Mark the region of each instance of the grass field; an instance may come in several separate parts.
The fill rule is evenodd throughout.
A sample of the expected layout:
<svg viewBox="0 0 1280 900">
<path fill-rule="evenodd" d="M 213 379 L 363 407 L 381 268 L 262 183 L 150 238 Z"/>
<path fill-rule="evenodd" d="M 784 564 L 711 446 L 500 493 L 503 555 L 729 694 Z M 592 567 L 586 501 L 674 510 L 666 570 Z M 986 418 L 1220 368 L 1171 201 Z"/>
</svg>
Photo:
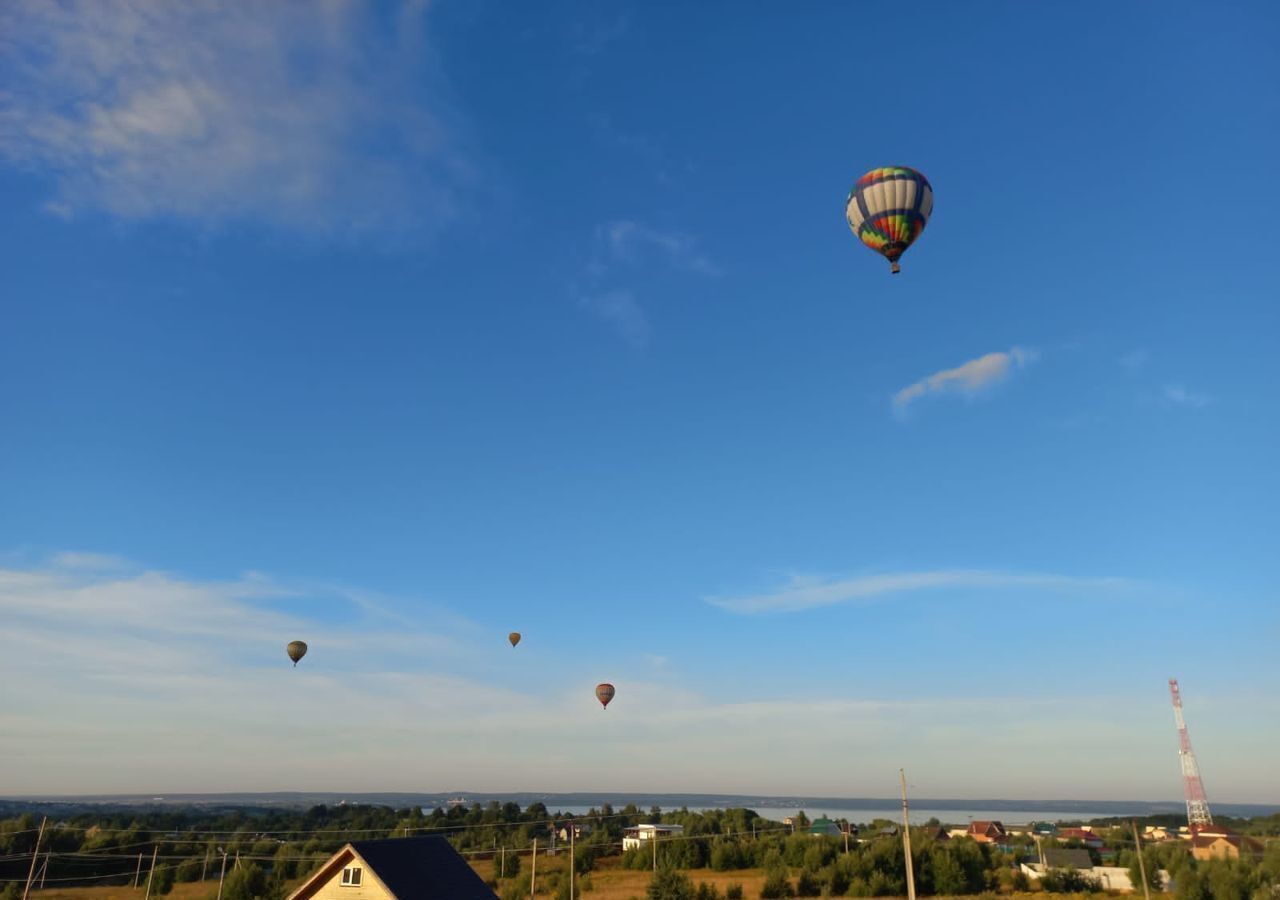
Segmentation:
<svg viewBox="0 0 1280 900">
<path fill-rule="evenodd" d="M 598 862 L 597 869 L 589 875 L 590 890 L 582 892 L 583 900 L 643 900 L 653 872 L 622 869 L 617 858 L 606 858 Z M 755 869 L 725 872 L 703 869 L 686 871 L 694 883 L 707 882 L 716 886 L 722 893 L 729 884 L 743 885 L 745 898 L 758 898 L 765 876 L 763 870 Z M 567 854 L 559 858 L 539 858 L 537 870 L 540 882 L 544 875 L 554 872 L 567 873 Z M 486 880 L 493 876 L 493 863 L 485 860 L 472 866 Z M 522 874 L 529 873 L 528 858 L 522 858 Z"/>
</svg>

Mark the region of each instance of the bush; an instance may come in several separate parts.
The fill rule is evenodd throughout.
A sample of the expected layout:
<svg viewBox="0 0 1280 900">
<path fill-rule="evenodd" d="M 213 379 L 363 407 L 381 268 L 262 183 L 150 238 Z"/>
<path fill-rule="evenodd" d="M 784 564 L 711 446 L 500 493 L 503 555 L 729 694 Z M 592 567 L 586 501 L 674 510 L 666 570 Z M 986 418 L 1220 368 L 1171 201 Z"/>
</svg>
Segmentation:
<svg viewBox="0 0 1280 900">
<path fill-rule="evenodd" d="M 722 900 L 721 895 L 715 886 L 706 882 L 699 882 L 695 896 L 695 900 Z"/>
<path fill-rule="evenodd" d="M 743 888 L 741 884 L 735 884 L 727 885 L 725 893 L 725 900 L 743 900 Z"/>
<path fill-rule="evenodd" d="M 653 877 L 646 892 L 647 900 L 697 900 L 695 890 L 691 880 L 682 872 L 672 869 L 658 871 Z"/>
<path fill-rule="evenodd" d="M 518 877 L 521 867 L 519 854 L 513 851 L 505 853 L 501 852 L 493 858 L 494 879 L 508 879 Z"/>
<path fill-rule="evenodd" d="M 155 895 L 165 895 L 172 891 L 175 881 L 175 867 L 169 865 L 157 866 L 151 876 L 150 894 Z"/>
<path fill-rule="evenodd" d="M 1072 869 L 1050 869 L 1040 878 L 1040 884 L 1044 891 L 1054 893 L 1080 893 L 1101 891 L 1101 885 L 1099 880 L 1078 870 Z"/>
<path fill-rule="evenodd" d="M 815 897 L 819 895 L 821 891 L 821 886 L 818 879 L 814 873 L 807 869 L 803 869 L 798 877 L 795 889 L 795 896 L 800 897 Z"/>
<path fill-rule="evenodd" d="M 175 875 L 176 881 L 184 883 L 198 881 L 203 867 L 201 860 L 197 859 L 186 859 L 177 868 Z"/>
<path fill-rule="evenodd" d="M 775 900 L 775 898 L 789 898 L 793 896 L 785 868 L 776 867 L 769 870 L 759 896 L 764 900 Z"/>
</svg>

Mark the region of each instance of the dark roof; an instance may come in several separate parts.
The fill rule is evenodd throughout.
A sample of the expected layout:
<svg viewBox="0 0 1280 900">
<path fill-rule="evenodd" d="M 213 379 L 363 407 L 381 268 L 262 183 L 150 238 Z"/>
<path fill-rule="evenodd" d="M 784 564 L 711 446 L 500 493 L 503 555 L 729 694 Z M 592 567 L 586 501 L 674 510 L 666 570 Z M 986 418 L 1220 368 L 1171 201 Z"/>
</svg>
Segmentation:
<svg viewBox="0 0 1280 900">
<path fill-rule="evenodd" d="M 1093 865 L 1092 859 L 1087 849 L 1075 848 L 1048 848 L 1043 851 L 1046 866 L 1052 868 L 1080 869 L 1084 870 L 1091 869 Z"/>
<path fill-rule="evenodd" d="M 352 847 L 398 900 L 492 900 L 496 895 L 483 880 L 443 837 L 435 836 L 414 837 L 351 842 Z"/>
</svg>

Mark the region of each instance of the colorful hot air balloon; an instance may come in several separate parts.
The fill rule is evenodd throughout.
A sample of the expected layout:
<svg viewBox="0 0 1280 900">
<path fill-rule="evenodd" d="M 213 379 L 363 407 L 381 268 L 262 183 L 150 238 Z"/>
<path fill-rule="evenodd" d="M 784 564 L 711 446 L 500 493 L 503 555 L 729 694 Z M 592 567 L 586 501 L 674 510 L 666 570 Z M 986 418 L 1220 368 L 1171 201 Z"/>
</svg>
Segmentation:
<svg viewBox="0 0 1280 900">
<path fill-rule="evenodd" d="M 520 642 L 521 638 L 521 634 L 518 632 L 512 632 L 508 635 L 508 639 L 512 647 L 514 647 Z"/>
<path fill-rule="evenodd" d="M 307 652 L 307 643 L 296 640 L 291 642 L 287 646 L 287 653 L 292 662 L 293 660 L 294 668 Z"/>
<path fill-rule="evenodd" d="M 846 217 L 851 230 L 866 246 L 887 258 L 895 275 L 900 271 L 898 259 L 922 232 L 933 209 L 933 191 L 926 177 L 921 173 L 907 166 L 875 168 L 858 179 L 847 200 Z"/>
<path fill-rule="evenodd" d="M 616 692 L 614 686 L 608 683 L 601 683 L 596 686 L 595 691 L 595 696 L 601 704 L 603 708 L 607 708 L 608 703 L 614 698 Z"/>
</svg>

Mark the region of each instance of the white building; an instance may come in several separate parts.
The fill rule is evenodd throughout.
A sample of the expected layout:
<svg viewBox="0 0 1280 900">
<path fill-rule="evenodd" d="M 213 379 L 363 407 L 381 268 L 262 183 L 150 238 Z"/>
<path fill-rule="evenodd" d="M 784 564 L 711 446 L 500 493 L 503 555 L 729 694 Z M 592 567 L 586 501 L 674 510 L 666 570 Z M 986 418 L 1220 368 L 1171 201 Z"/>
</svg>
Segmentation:
<svg viewBox="0 0 1280 900">
<path fill-rule="evenodd" d="M 642 824 L 624 829 L 623 846 L 624 851 L 630 849 L 641 847 L 643 843 L 651 840 L 678 837 L 683 834 L 683 826 L 668 824 Z"/>
</svg>

